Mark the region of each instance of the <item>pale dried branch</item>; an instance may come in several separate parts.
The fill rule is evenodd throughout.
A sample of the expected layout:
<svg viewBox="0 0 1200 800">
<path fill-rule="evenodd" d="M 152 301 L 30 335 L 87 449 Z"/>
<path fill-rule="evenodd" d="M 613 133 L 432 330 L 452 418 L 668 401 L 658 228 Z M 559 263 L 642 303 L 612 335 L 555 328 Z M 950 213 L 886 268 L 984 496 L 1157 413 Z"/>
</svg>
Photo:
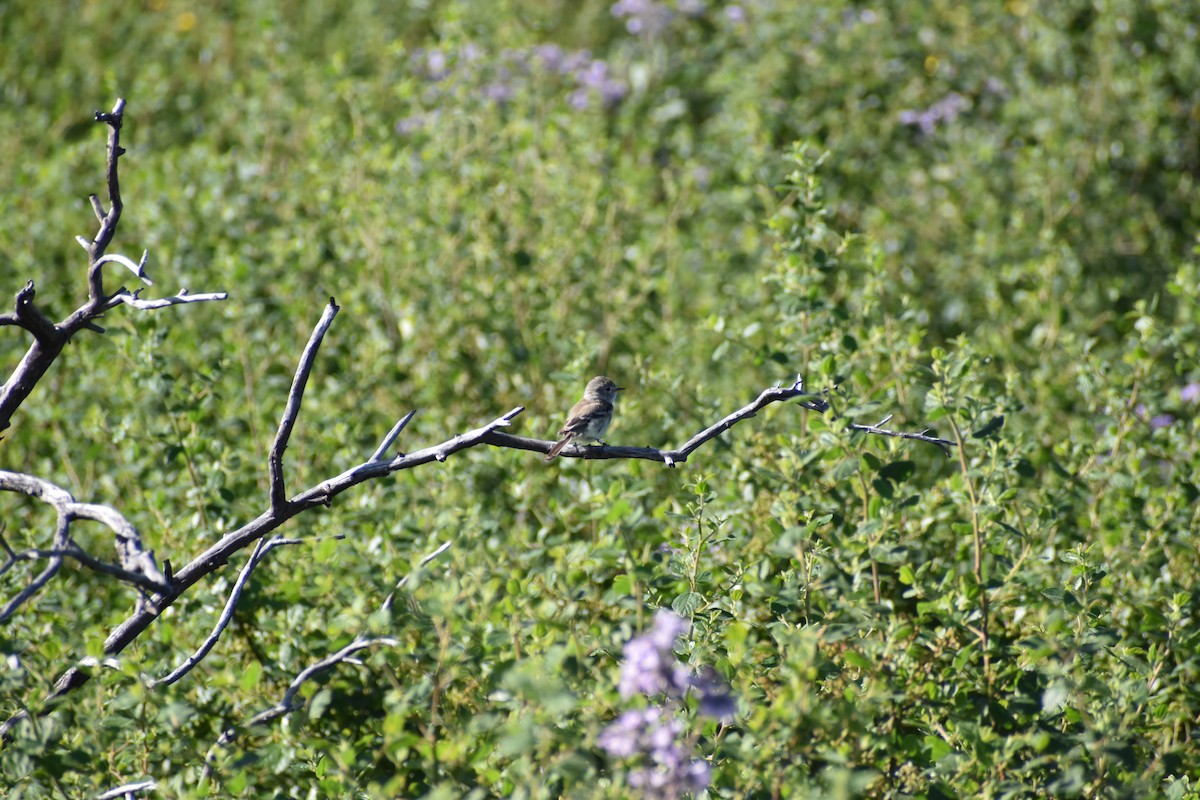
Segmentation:
<svg viewBox="0 0 1200 800">
<path fill-rule="evenodd" d="M 49 560 L 46 569 L 0 611 L 0 621 L 5 620 L 55 574 L 61 566 L 64 558 L 69 557 L 94 570 L 126 581 L 144 590 L 165 594 L 171 590 L 154 559 L 153 552 L 144 548 L 140 535 L 134 526 L 114 509 L 100 505 L 77 502 L 68 491 L 48 481 L 25 474 L 0 470 L 0 490 L 22 494 L 42 501 L 54 507 L 59 517 L 52 546 L 44 550 L 35 549 L 16 553 L 4 542 L 9 561 L 45 558 Z M 78 519 L 96 521 L 109 527 L 115 534 L 115 547 L 120 563 L 119 567 L 91 557 L 71 540 L 69 529 L 71 522 Z M 5 572 L 12 564 L 5 563 Z"/>
<path fill-rule="evenodd" d="M 133 292 L 123 289 L 119 291 L 109 298 L 106 308 L 110 309 L 123 304 L 139 310 L 154 310 L 182 304 L 211 301 L 218 301 L 227 299 L 228 295 L 224 292 L 219 292 L 192 294 L 184 287 L 179 293 L 173 296 L 148 300 L 140 299 L 140 290 Z"/>
<path fill-rule="evenodd" d="M 383 457 L 399 435 L 415 415 L 417 410 L 411 411 L 398 421 L 380 443 L 367 461 L 375 461 L 379 460 Z"/>
<path fill-rule="evenodd" d="M 136 800 L 137 794 L 143 792 L 156 791 L 158 787 L 154 780 L 146 780 L 116 787 L 97 796 L 96 800 Z"/>
<path fill-rule="evenodd" d="M 399 647 L 400 642 L 394 638 L 386 637 L 369 638 L 359 637 L 335 653 L 305 668 L 291 682 L 278 703 L 254 716 L 240 726 L 231 726 L 222 733 L 207 756 L 203 776 L 207 777 L 211 773 L 215 748 L 226 746 L 235 741 L 242 729 L 266 724 L 299 709 L 303 704 L 297 701 L 296 695 L 305 683 L 318 675 L 343 663 L 361 664 L 353 656 L 360 651 L 377 646 Z"/>
<path fill-rule="evenodd" d="M 148 251 L 143 251 L 143 254 L 139 262 L 134 262 L 127 257 L 121 254 L 110 254 L 104 255 L 95 260 L 95 265 L 98 267 L 108 263 L 116 263 L 126 267 L 128 269 L 146 285 L 153 285 L 153 281 L 149 277 L 145 271 L 145 267 L 148 256 Z"/>
</svg>

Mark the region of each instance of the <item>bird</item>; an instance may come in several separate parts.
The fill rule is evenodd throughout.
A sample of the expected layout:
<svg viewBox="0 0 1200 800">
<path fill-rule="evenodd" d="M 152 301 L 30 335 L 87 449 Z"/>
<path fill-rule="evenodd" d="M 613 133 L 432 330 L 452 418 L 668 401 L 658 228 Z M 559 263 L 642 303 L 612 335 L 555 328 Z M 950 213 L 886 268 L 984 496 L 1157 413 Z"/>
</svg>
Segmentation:
<svg viewBox="0 0 1200 800">
<path fill-rule="evenodd" d="M 617 393 L 624 390 L 608 377 L 596 376 L 588 382 L 581 400 L 574 405 L 570 411 L 566 422 L 558 433 L 560 440 L 555 443 L 545 458 L 547 462 L 553 460 L 570 443 L 581 440 L 585 441 L 592 440 L 604 444 L 600 437 L 604 435 L 611 422 Z"/>
</svg>

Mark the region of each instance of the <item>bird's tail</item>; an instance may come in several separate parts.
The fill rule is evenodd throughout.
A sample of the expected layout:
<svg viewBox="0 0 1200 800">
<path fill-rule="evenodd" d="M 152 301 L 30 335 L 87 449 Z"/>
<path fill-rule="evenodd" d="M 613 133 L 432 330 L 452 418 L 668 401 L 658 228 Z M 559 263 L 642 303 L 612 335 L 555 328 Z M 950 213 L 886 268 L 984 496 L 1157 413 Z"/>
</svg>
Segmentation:
<svg viewBox="0 0 1200 800">
<path fill-rule="evenodd" d="M 544 460 L 548 462 L 554 459 L 565 447 L 569 443 L 573 440 L 574 436 L 569 435 L 556 443 L 549 451 Z"/>
</svg>

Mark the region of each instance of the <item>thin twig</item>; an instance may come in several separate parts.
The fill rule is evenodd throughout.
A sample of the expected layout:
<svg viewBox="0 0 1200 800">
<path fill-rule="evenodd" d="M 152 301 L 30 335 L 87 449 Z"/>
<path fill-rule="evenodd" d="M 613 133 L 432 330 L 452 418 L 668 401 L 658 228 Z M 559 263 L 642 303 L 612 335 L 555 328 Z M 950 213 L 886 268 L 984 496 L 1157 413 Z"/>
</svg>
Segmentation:
<svg viewBox="0 0 1200 800">
<path fill-rule="evenodd" d="M 305 668 L 291 682 L 278 703 L 254 716 L 240 726 L 231 726 L 222 733 L 208 755 L 202 777 L 208 777 L 211 773 L 215 748 L 229 745 L 237 739 L 241 729 L 269 723 L 298 709 L 302 704 L 297 702 L 296 695 L 302 686 L 314 677 L 344 662 L 355 663 L 354 654 L 362 650 L 377 646 L 399 647 L 400 641 L 389 637 L 367 638 L 359 637 L 335 653 Z"/>
<path fill-rule="evenodd" d="M 107 152 L 106 182 L 110 208 L 100 221 L 100 227 L 89 248 L 90 265 L 88 271 L 89 298 L 94 303 L 102 301 L 104 297 L 102 277 L 103 257 L 116 231 L 123 208 L 119 185 L 118 159 L 126 152 L 120 145 L 120 136 L 126 102 L 123 98 L 118 98 L 111 112 L 95 112 L 95 121 L 109 125 Z M 99 210 L 98 201 L 93 204 L 93 210 Z"/>
<path fill-rule="evenodd" d="M 8 620 L 26 601 L 40 590 L 59 570 L 63 562 L 63 556 L 51 556 L 45 569 L 38 575 L 0 610 L 0 623 Z M 69 541 L 69 516 L 60 510 L 54 540 L 55 549 L 63 549 Z"/>
<path fill-rule="evenodd" d="M 416 410 L 414 409 L 397 422 L 380 443 L 376 449 L 369 458 L 368 461 L 376 461 L 382 458 L 390 447 L 412 418 L 415 416 Z"/>
<path fill-rule="evenodd" d="M 402 577 L 393 589 L 387 596 L 381 606 L 381 610 L 388 611 L 391 609 L 396 594 L 408 581 L 413 572 L 411 571 Z M 432 561 L 443 552 L 451 547 L 453 542 L 449 540 L 440 545 L 437 549 L 430 553 L 421 560 L 418 566 L 418 569 L 422 568 Z"/>
<path fill-rule="evenodd" d="M 110 309 L 123 304 L 139 310 L 155 310 L 172 306 L 190 303 L 225 300 L 229 295 L 225 292 L 218 292 L 191 294 L 184 287 L 177 295 L 149 300 L 142 300 L 139 296 L 140 291 L 132 292 L 123 289 L 111 297 L 106 304 L 106 309 Z"/>
<path fill-rule="evenodd" d="M 188 673 L 207 656 L 231 621 L 238 601 L 253 571 L 271 550 L 278 546 L 297 543 L 301 540 L 289 539 L 276 536 L 269 539 L 260 539 L 249 559 L 241 571 L 230 593 L 223 610 L 209 635 L 199 647 L 171 672 L 161 678 L 148 682 L 151 687 L 173 684 Z"/>
</svg>

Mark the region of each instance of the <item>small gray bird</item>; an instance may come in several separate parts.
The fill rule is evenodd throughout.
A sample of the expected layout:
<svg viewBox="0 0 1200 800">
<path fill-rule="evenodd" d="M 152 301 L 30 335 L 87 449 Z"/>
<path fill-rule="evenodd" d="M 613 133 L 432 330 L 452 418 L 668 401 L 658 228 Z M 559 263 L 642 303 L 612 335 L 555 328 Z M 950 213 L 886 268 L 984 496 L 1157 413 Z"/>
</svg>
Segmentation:
<svg viewBox="0 0 1200 800">
<path fill-rule="evenodd" d="M 598 376 L 589 381 L 582 398 L 571 410 L 565 424 L 558 434 L 561 438 L 551 449 L 545 458 L 547 462 L 552 461 L 572 441 L 594 441 L 604 444 L 601 439 L 609 427 L 613 416 L 614 404 L 617 393 L 623 389 L 606 377 Z"/>
</svg>

